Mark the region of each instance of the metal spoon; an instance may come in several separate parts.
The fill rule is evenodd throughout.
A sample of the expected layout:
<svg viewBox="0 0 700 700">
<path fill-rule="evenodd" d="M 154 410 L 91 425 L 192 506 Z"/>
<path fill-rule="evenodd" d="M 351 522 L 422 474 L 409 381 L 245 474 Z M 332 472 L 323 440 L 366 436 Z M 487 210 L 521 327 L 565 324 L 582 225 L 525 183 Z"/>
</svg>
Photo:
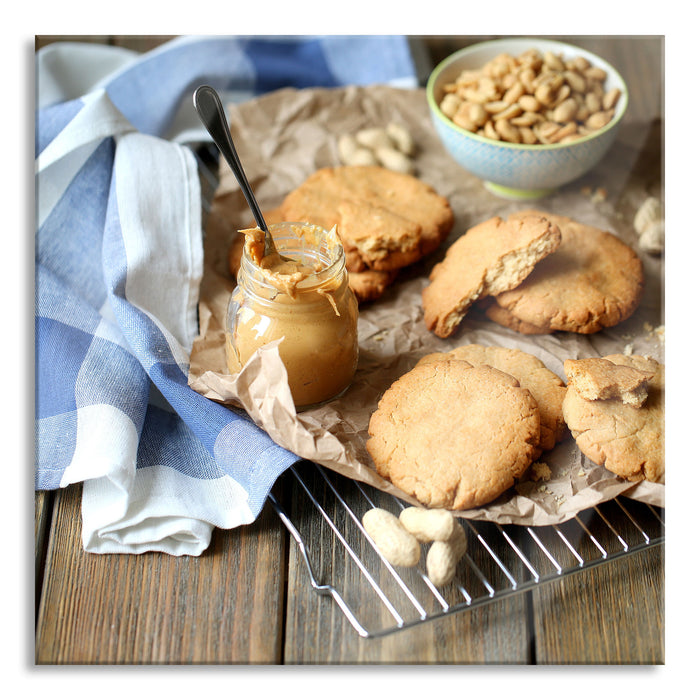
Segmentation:
<svg viewBox="0 0 700 700">
<path fill-rule="evenodd" d="M 220 98 L 215 90 L 207 85 L 202 85 L 195 90 L 193 97 L 194 106 L 201 120 L 235 175 L 255 219 L 256 225 L 265 233 L 264 246 L 264 255 L 266 256 L 276 252 L 274 241 L 248 181 L 233 143 L 229 127 Z M 282 256 L 282 260 L 290 260 Z"/>
</svg>

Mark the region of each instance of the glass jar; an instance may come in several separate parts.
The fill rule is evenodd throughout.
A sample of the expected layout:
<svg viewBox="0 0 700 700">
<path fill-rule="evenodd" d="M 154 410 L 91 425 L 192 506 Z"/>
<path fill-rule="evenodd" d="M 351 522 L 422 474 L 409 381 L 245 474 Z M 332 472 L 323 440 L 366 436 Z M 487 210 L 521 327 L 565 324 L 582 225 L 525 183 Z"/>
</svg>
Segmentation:
<svg viewBox="0 0 700 700">
<path fill-rule="evenodd" d="M 358 358 L 358 306 L 356 298 L 349 286 L 343 247 L 335 231 L 329 232 L 318 226 L 304 223 L 285 222 L 268 226 L 279 254 L 292 259 L 301 274 L 286 274 L 287 270 L 266 265 L 267 258 L 262 260 L 253 245 L 244 245 L 236 286 L 229 302 L 226 327 L 226 353 L 229 372 L 236 374 L 257 349 L 280 338 L 279 353 L 288 375 L 288 382 L 296 408 L 308 408 L 340 396 L 348 388 L 356 370 Z"/>
</svg>

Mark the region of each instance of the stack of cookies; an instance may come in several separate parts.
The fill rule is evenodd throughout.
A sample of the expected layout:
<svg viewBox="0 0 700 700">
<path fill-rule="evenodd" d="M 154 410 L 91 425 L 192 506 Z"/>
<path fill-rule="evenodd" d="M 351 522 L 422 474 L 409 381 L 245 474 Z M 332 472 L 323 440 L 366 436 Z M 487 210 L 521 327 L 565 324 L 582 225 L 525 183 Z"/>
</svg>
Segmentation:
<svg viewBox="0 0 700 700">
<path fill-rule="evenodd" d="M 613 234 L 566 217 L 536 210 L 526 210 L 511 215 L 505 220 L 497 216 L 469 229 L 448 249 L 444 259 L 432 269 L 429 285 L 423 291 L 424 316 L 427 327 L 440 337 L 447 337 L 453 334 L 472 305 L 481 299 L 488 319 L 524 334 L 543 334 L 561 331 L 589 334 L 617 324 L 629 317 L 640 303 L 644 284 L 642 262 L 635 252 Z"/>
<path fill-rule="evenodd" d="M 369 422 L 367 448 L 379 474 L 426 506 L 461 511 L 489 503 L 509 489 L 544 451 L 551 449 L 564 437 L 566 428 L 561 407 L 567 390 L 561 379 L 534 356 L 520 350 L 469 344 L 444 353 L 432 353 L 422 358 L 414 368 L 395 381 L 383 395 Z"/>
<path fill-rule="evenodd" d="M 521 479 L 544 451 L 550 450 L 566 437 L 568 427 L 583 455 L 626 480 L 664 483 L 664 366 L 649 357 L 621 355 L 564 362 L 568 385 L 533 355 L 517 349 L 469 344 L 446 352 L 428 354 L 387 389 L 370 419 L 366 447 L 380 475 L 427 507 L 461 511 L 491 503 Z"/>
<path fill-rule="evenodd" d="M 594 462 L 623 478 L 632 481 L 646 480 L 665 484 L 664 420 L 665 367 L 654 359 L 636 355 L 613 354 L 605 357 L 574 360 L 567 360 L 564 364 L 568 385 L 563 404 L 563 415 L 580 450 Z"/>
<path fill-rule="evenodd" d="M 448 200 L 413 175 L 396 172 L 380 166 L 358 166 L 328 167 L 320 169 L 287 195 L 279 207 L 264 214 L 268 223 L 283 221 L 308 221 L 329 230 L 335 225 L 344 246 L 351 287 L 361 302 L 377 299 L 395 279 L 399 270 L 436 250 L 447 237 L 454 225 L 454 216 Z M 241 240 L 236 237 L 230 250 L 230 269 L 235 275 L 240 257 Z"/>
</svg>

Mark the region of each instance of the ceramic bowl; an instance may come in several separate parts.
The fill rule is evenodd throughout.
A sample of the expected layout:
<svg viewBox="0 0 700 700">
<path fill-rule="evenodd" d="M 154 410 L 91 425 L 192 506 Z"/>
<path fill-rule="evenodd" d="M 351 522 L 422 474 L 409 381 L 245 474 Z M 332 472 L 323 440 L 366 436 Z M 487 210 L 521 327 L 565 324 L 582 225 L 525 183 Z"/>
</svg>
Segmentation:
<svg viewBox="0 0 700 700">
<path fill-rule="evenodd" d="M 442 61 L 432 72 L 427 83 L 427 99 L 433 124 L 447 151 L 464 168 L 481 179 L 489 190 L 500 196 L 512 199 L 533 199 L 545 196 L 580 177 L 593 168 L 603 157 L 614 141 L 628 103 L 627 85 L 614 67 L 599 57 L 578 47 L 557 41 L 532 38 L 507 38 L 483 42 L 458 51 Z M 569 143 L 526 145 L 493 140 L 456 126 L 439 108 L 445 85 L 455 80 L 462 70 L 480 68 L 497 55 L 507 53 L 515 57 L 534 47 L 543 55 L 548 50 L 567 59 L 582 55 L 593 65 L 603 68 L 607 74 L 605 89 L 620 88 L 621 94 L 616 104 L 614 117 L 602 128 L 591 134 Z"/>
</svg>

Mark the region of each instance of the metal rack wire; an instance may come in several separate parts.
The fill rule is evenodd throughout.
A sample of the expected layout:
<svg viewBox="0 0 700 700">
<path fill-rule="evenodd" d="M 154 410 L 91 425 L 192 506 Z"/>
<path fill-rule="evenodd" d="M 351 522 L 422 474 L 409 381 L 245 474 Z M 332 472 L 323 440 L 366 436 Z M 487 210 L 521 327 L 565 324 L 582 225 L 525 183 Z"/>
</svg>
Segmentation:
<svg viewBox="0 0 700 700">
<path fill-rule="evenodd" d="M 303 463 L 290 469 L 291 495 L 289 513 L 274 495 L 269 500 L 288 530 L 307 569 L 311 585 L 318 594 L 331 597 L 358 634 L 365 638 L 380 637 L 446 615 L 477 607 L 573 573 L 602 564 L 647 548 L 661 546 L 664 541 L 664 510 L 620 497 L 582 512 L 569 521 L 558 525 L 532 527 L 507 525 L 478 521 L 460 520 L 467 534 L 468 549 L 451 584 L 438 588 L 432 584 L 425 573 L 425 551 L 418 566 L 410 569 L 393 568 L 377 551 L 361 524 L 362 515 L 369 508 L 378 506 L 397 513 L 406 505 L 399 500 L 364 484 L 348 479 L 315 464 Z"/>
</svg>

